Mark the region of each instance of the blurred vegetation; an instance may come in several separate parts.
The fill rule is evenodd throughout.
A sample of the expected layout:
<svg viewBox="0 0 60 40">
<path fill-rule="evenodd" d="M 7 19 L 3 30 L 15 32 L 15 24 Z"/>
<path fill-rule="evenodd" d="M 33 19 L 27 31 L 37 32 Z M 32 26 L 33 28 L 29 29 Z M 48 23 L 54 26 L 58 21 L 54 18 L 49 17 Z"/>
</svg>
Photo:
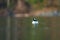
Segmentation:
<svg viewBox="0 0 60 40">
<path fill-rule="evenodd" d="M 29 0 L 28 2 L 32 4 L 30 5 L 36 5 L 37 6 L 38 4 L 38 7 L 35 8 L 42 8 L 43 6 L 43 0 Z"/>
<path fill-rule="evenodd" d="M 44 0 L 24 0 L 31 4 L 31 6 L 33 6 L 33 8 L 35 7 L 36 10 L 38 8 L 39 9 L 39 8 L 43 8 L 43 2 Z M 10 8 L 12 8 L 15 5 L 14 2 L 12 2 L 12 0 L 10 1 Z M 36 7 L 35 6 L 36 6 Z"/>
<path fill-rule="evenodd" d="M 31 4 L 32 7 L 33 6 L 33 9 L 35 7 L 36 10 L 37 8 L 40 9 L 44 7 L 44 3 L 43 2 L 44 2 L 44 0 L 23 0 L 26 1 Z M 14 7 L 14 6 L 18 0 L 10 0 L 10 8 Z M 0 3 L 5 2 L 5 4 L 7 4 L 7 0 L 0 0 Z M 49 4 L 47 3 L 47 4 Z M 48 1 L 47 1 L 48 2 Z M 53 3 L 54 3 L 54 2 Z M 35 6 L 36 6 L 36 7 Z"/>
</svg>

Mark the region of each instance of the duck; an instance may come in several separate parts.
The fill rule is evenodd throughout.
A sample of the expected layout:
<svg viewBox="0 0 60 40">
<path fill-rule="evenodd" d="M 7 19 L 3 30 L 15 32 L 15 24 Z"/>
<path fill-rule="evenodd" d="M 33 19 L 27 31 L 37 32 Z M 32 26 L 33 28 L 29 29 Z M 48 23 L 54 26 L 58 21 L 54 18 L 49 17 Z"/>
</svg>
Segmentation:
<svg viewBox="0 0 60 40">
<path fill-rule="evenodd" d="M 33 24 L 38 24 L 38 20 L 35 18 L 33 18 L 32 23 Z"/>
</svg>

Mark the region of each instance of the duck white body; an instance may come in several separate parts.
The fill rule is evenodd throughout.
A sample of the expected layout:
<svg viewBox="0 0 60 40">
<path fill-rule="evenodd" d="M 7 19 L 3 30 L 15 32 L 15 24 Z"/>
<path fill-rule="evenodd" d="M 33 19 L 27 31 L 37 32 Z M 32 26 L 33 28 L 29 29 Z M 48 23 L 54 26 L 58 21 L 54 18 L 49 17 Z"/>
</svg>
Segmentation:
<svg viewBox="0 0 60 40">
<path fill-rule="evenodd" d="M 32 21 L 32 24 L 38 24 L 38 21 Z"/>
</svg>

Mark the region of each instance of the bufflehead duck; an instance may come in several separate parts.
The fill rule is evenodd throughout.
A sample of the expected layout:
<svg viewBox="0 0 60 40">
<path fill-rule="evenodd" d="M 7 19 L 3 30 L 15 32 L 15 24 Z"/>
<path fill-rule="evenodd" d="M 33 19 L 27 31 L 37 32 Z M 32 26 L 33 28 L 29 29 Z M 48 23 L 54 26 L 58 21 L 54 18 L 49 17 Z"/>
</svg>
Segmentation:
<svg viewBox="0 0 60 40">
<path fill-rule="evenodd" d="M 38 20 L 35 18 L 33 18 L 32 24 L 38 24 Z"/>
</svg>

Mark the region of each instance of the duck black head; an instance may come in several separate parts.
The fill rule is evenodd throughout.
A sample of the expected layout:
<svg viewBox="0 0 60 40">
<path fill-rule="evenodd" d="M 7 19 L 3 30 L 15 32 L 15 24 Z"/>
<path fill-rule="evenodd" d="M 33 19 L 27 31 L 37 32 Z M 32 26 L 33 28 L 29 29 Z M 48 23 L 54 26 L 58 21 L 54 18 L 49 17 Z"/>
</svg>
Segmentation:
<svg viewBox="0 0 60 40">
<path fill-rule="evenodd" d="M 35 18 L 33 18 L 33 21 L 37 21 L 37 19 Z"/>
</svg>

